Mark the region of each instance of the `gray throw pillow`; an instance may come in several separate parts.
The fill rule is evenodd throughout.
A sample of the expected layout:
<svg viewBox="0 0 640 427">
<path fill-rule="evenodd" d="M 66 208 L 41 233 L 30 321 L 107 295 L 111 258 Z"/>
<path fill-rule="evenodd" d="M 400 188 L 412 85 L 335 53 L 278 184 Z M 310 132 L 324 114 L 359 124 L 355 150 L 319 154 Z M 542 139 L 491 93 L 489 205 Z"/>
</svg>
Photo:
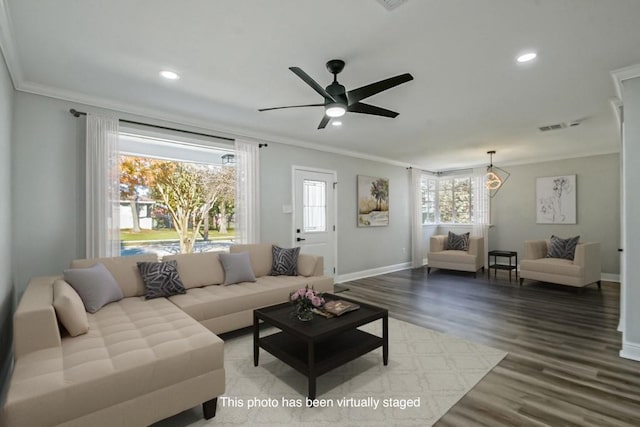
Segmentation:
<svg viewBox="0 0 640 427">
<path fill-rule="evenodd" d="M 470 233 L 468 232 L 460 235 L 453 233 L 449 231 L 447 240 L 445 248 L 447 250 L 455 250 L 468 251 L 469 247 L 469 239 Z"/>
<path fill-rule="evenodd" d="M 145 299 L 150 299 L 187 293 L 178 273 L 176 259 L 164 262 L 138 262 L 137 266 L 139 270 L 145 286 Z"/>
<path fill-rule="evenodd" d="M 580 236 L 577 236 L 565 239 L 552 235 L 550 241 L 549 250 L 546 256 L 548 258 L 558 258 L 563 259 L 574 260 L 576 247 L 578 243 Z"/>
<path fill-rule="evenodd" d="M 218 255 L 224 270 L 225 276 L 224 285 L 233 284 L 243 282 L 255 282 L 256 278 L 251 266 L 249 252 L 242 252 L 238 253 L 222 253 Z"/>
<path fill-rule="evenodd" d="M 118 284 L 112 275 L 102 263 L 98 263 L 90 267 L 64 270 L 64 280 L 70 284 L 79 295 L 84 305 L 87 312 L 94 313 L 107 304 L 119 300 L 123 298 L 123 294 Z"/>
<path fill-rule="evenodd" d="M 300 247 L 292 248 L 288 249 L 279 247 L 274 245 L 272 248 L 272 259 L 273 257 L 271 275 L 276 276 L 280 275 L 297 276 L 297 262 L 300 251 Z"/>
</svg>

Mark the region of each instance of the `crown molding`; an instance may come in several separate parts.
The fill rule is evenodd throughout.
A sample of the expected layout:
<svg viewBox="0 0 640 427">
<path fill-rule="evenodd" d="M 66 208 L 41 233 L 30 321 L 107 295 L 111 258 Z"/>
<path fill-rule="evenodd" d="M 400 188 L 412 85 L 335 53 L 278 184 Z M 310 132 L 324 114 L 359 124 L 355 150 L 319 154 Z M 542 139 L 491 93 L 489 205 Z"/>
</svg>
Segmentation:
<svg viewBox="0 0 640 427">
<path fill-rule="evenodd" d="M 244 139 L 256 142 L 276 143 L 356 158 L 406 168 L 412 166 L 408 163 L 333 147 L 323 146 L 319 144 L 306 141 L 302 141 L 270 134 L 250 131 L 246 129 L 234 128 L 209 121 L 200 120 L 177 114 L 163 112 L 150 108 L 141 107 L 104 98 L 92 96 L 73 91 L 65 90 L 30 82 L 22 82 L 21 86 L 15 89 L 20 91 L 81 104 L 92 107 L 108 109 L 120 113 L 130 114 L 145 119 L 167 122 L 176 125 L 184 126 L 215 133 L 218 135 L 231 138 Z"/>
<path fill-rule="evenodd" d="M 424 170 L 430 169 L 418 165 L 333 147 L 323 146 L 316 143 L 291 139 L 274 135 L 249 131 L 245 129 L 230 128 L 223 125 L 176 114 L 163 112 L 154 109 L 146 108 L 98 97 L 90 96 L 73 91 L 69 91 L 29 82 L 24 82 L 18 90 L 24 92 L 81 104 L 91 107 L 111 110 L 115 112 L 135 116 L 139 119 L 148 120 L 151 125 L 155 121 L 184 127 L 191 130 L 212 132 L 220 136 L 238 139 L 244 139 L 255 142 L 280 144 L 340 155 L 360 159 L 406 168 L 411 167 Z M 619 153 L 619 149 L 597 151 L 569 156 L 549 156 L 528 160 L 501 163 L 501 166 L 515 166 L 532 164 Z M 486 163 L 470 165 L 464 169 L 487 167 Z"/>
<path fill-rule="evenodd" d="M 610 104 L 613 110 L 618 124 L 617 129 L 618 136 L 620 136 L 622 129 L 621 129 L 623 121 L 623 104 L 621 98 L 610 98 Z"/>
<path fill-rule="evenodd" d="M 640 77 L 640 64 L 636 64 L 611 71 L 611 75 L 613 79 L 617 98 L 621 100 L 623 99 L 622 92 L 622 82 L 628 79 Z"/>
<path fill-rule="evenodd" d="M 23 80 L 23 73 L 19 62 L 12 32 L 13 27 L 6 0 L 0 0 L 0 50 L 3 56 L 13 83 L 14 88 L 18 89 Z"/>
</svg>

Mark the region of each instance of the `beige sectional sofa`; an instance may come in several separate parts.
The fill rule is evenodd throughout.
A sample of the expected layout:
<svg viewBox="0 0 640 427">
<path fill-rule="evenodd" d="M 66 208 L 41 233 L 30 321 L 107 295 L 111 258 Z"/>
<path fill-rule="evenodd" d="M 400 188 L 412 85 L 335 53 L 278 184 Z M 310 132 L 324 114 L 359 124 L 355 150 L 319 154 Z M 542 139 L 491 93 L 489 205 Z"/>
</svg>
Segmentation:
<svg viewBox="0 0 640 427">
<path fill-rule="evenodd" d="M 216 398 L 225 392 L 224 342 L 215 334 L 251 326 L 253 309 L 288 300 L 289 292 L 308 285 L 325 292 L 333 290 L 333 278 L 322 276 L 323 258 L 302 253 L 298 259 L 299 276 L 270 276 L 272 257 L 270 244 L 235 245 L 230 252 L 249 252 L 256 281 L 222 286 L 225 275 L 217 253 L 173 255 L 162 260 L 177 260 L 177 268 L 186 290 L 185 294 L 145 300 L 144 285 L 136 265 L 137 261 L 158 261 L 154 255 L 72 261 L 71 268 L 83 268 L 102 262 L 117 282 L 125 298 L 106 305 L 93 314 L 87 313 L 89 328 L 87 334 L 71 337 L 61 325 L 53 305 L 53 282 L 61 277 L 45 277 L 32 279 L 24 293 L 14 316 L 14 370 L 0 420 L 1 426 L 145 426 L 203 403 L 204 418 L 215 416 Z"/>
</svg>

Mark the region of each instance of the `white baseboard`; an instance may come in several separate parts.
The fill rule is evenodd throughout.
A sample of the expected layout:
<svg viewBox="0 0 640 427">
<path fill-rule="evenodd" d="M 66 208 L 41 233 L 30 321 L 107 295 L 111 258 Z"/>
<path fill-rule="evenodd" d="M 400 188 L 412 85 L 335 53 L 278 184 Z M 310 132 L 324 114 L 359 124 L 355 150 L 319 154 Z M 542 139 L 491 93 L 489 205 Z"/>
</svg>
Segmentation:
<svg viewBox="0 0 640 427">
<path fill-rule="evenodd" d="M 601 273 L 601 280 L 603 281 L 620 283 L 620 275 L 618 274 L 605 273 Z"/>
<path fill-rule="evenodd" d="M 397 271 L 409 268 L 411 268 L 411 262 L 406 262 L 404 263 L 387 266 L 340 275 L 335 276 L 335 283 L 342 283 L 347 281 L 356 280 Z M 613 282 L 620 283 L 620 274 L 605 273 L 601 273 L 601 280 L 609 282 Z M 428 265 L 428 258 L 423 258 L 423 265 Z"/>
<path fill-rule="evenodd" d="M 339 275 L 335 276 L 335 283 L 342 283 L 354 280 L 357 280 L 378 275 L 384 274 L 406 269 L 411 268 L 411 262 L 406 262 L 404 263 L 387 266 L 356 272 Z"/>
<path fill-rule="evenodd" d="M 640 344 L 625 342 L 623 342 L 623 346 L 619 353 L 620 357 L 637 361 L 640 361 Z"/>
</svg>

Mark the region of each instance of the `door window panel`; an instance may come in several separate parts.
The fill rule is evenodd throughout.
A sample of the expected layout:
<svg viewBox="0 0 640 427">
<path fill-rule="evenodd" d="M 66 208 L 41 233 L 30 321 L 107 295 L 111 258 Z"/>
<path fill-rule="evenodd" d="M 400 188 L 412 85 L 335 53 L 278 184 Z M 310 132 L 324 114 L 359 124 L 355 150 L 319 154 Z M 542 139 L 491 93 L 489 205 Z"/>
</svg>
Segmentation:
<svg viewBox="0 0 640 427">
<path fill-rule="evenodd" d="M 303 184 L 303 228 L 304 232 L 323 232 L 327 231 L 326 220 L 326 187 L 327 183 L 323 181 L 311 180 L 304 179 Z"/>
</svg>

